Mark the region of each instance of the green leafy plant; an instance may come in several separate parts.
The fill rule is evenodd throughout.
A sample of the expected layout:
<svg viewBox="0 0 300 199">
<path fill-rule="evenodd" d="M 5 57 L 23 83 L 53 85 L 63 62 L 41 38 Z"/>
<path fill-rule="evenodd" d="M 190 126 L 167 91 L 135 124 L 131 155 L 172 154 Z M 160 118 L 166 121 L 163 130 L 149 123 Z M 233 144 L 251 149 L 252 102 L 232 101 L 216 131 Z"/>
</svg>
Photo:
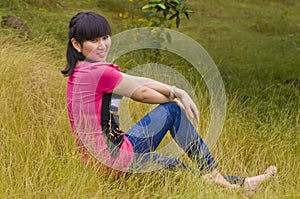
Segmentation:
<svg viewBox="0 0 300 199">
<path fill-rule="evenodd" d="M 183 15 L 185 15 L 187 19 L 189 19 L 190 13 L 194 13 L 194 10 L 190 8 L 189 4 L 184 0 L 149 0 L 147 4 L 145 4 L 141 9 L 145 11 L 150 10 L 150 11 L 147 16 L 148 17 L 158 16 L 155 14 L 158 13 L 162 13 L 163 15 L 162 19 L 161 17 L 160 19 L 161 23 L 166 20 L 175 20 L 176 22 L 176 26 L 178 29 Z M 155 9 L 156 13 L 152 13 Z"/>
</svg>

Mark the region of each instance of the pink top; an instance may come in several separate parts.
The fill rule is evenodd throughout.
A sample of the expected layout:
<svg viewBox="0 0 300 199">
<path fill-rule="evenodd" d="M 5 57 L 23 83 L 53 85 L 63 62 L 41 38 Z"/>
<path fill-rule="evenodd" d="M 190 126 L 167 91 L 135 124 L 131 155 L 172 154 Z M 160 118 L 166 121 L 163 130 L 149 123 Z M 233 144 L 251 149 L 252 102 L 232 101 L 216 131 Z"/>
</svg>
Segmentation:
<svg viewBox="0 0 300 199">
<path fill-rule="evenodd" d="M 111 93 L 122 79 L 122 75 L 118 66 L 110 63 L 93 63 L 85 62 L 75 68 L 74 73 L 68 78 L 66 94 L 67 96 L 67 101 L 68 113 L 72 131 L 80 141 L 84 148 L 86 150 L 99 161 L 108 167 L 121 172 L 125 172 L 131 164 L 134 154 L 133 147 L 125 135 L 124 140 L 116 157 L 114 159 L 109 153 L 102 130 L 101 121 L 102 97 L 104 93 Z M 84 161 L 88 162 L 87 157 L 85 157 Z"/>
</svg>

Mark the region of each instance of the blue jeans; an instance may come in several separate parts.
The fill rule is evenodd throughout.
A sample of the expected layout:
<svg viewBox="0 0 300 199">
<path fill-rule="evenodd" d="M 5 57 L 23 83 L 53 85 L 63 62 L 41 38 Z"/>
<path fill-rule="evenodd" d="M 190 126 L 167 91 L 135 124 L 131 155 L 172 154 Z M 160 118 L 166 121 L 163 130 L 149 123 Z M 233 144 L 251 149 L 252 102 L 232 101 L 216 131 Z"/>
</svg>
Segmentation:
<svg viewBox="0 0 300 199">
<path fill-rule="evenodd" d="M 210 154 L 210 152 L 203 140 L 198 134 L 186 115 L 176 103 L 167 103 L 158 106 L 145 116 L 125 134 L 128 138 L 132 145 L 135 153 L 136 164 L 141 166 L 150 162 L 158 165 L 163 168 L 174 170 L 181 168 L 192 169 L 183 162 L 177 158 L 164 156 L 157 153 L 155 151 L 168 131 L 170 131 L 172 137 L 177 144 L 191 159 L 195 160 L 199 168 L 197 171 L 201 174 L 207 173 L 217 168 L 218 164 Z M 242 184 L 244 180 L 244 177 L 230 176 L 224 176 L 228 181 L 234 184 Z"/>
</svg>

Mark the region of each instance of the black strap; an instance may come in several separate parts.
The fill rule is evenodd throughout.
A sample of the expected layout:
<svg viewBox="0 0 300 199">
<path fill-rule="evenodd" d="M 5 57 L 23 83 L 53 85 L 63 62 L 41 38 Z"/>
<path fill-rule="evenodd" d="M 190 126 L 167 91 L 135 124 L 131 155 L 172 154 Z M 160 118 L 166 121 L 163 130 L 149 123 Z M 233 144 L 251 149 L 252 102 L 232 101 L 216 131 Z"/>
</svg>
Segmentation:
<svg viewBox="0 0 300 199">
<path fill-rule="evenodd" d="M 103 94 L 102 105 L 101 118 L 102 126 L 102 130 L 104 134 L 109 153 L 111 154 L 111 156 L 115 158 L 117 155 L 123 142 L 124 134 L 119 128 L 118 124 L 115 120 L 116 117 L 118 117 L 114 112 L 109 109 L 111 109 L 110 105 L 112 93 L 107 94 L 105 93 Z"/>
</svg>

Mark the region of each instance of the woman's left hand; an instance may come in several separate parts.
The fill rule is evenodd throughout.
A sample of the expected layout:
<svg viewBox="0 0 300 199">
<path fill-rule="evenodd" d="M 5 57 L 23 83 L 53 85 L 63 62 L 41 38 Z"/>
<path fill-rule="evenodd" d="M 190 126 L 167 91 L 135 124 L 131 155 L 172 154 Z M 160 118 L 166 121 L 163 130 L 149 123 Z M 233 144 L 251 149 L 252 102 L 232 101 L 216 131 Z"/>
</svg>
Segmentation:
<svg viewBox="0 0 300 199">
<path fill-rule="evenodd" d="M 180 101 L 176 100 L 175 101 L 186 113 L 188 115 L 195 120 L 196 123 L 200 122 L 199 121 L 199 111 L 196 105 L 192 99 L 191 98 L 186 91 L 182 90 L 183 89 L 176 88 L 175 91 L 175 96 L 180 99 Z"/>
</svg>

